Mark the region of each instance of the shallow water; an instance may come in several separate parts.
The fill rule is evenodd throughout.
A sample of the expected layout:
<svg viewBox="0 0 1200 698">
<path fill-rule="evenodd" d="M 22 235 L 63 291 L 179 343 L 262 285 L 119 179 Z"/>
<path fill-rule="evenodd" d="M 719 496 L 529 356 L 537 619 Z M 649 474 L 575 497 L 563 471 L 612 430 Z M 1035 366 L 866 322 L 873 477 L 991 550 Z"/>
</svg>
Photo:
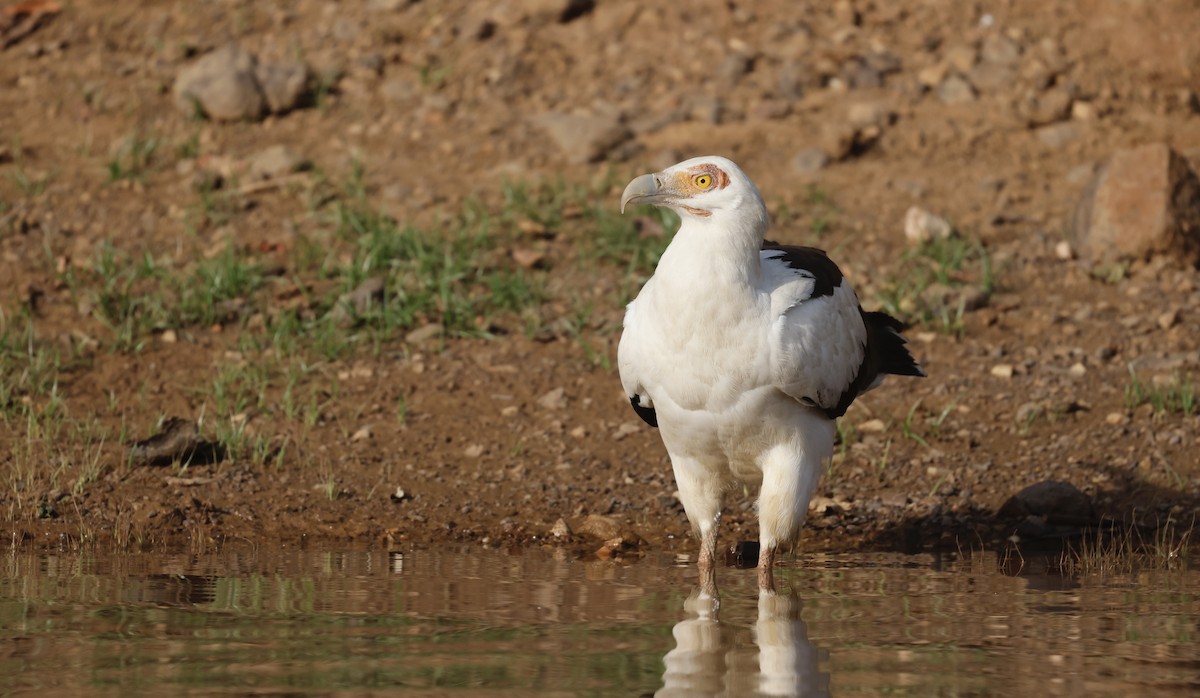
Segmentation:
<svg viewBox="0 0 1200 698">
<path fill-rule="evenodd" d="M 1073 579 L 1051 574 L 1005 573 L 993 555 L 961 560 L 920 556 L 806 556 L 780 572 L 777 596 L 759 598 L 752 570 L 719 569 L 720 604 L 696 595 L 694 567 L 661 555 L 625 565 L 568 560 L 537 549 L 513 554 L 477 549 L 452 552 L 316 551 L 283 548 L 196 555 L 9 553 L 0 565 L 0 689 L 7 694 L 370 694 L 394 692 L 417 696 L 808 696 L 1195 695 L 1200 689 L 1200 572 L 1191 570 Z"/>
</svg>

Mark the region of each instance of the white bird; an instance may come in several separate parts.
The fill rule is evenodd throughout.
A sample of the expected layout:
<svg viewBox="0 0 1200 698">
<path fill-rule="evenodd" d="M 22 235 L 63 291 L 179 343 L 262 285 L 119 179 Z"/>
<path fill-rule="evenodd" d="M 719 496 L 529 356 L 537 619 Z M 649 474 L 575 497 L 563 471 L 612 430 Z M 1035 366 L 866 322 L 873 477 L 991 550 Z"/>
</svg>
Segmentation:
<svg viewBox="0 0 1200 698">
<path fill-rule="evenodd" d="M 832 457 L 836 421 L 858 395 L 877 386 L 887 374 L 921 376 L 925 374 L 905 347 L 901 322 L 882 312 L 865 312 L 838 267 L 818 248 L 783 246 L 763 239 L 769 226 L 768 212 L 758 189 L 734 162 L 719 156 L 692 158 L 657 173 L 638 176 L 623 191 L 620 210 L 633 203 L 667 206 L 681 217 L 680 228 L 638 296 L 627 307 L 617 356 L 622 384 L 638 416 L 658 429 L 670 458 L 681 501 L 701 544 L 698 563 L 705 586 L 715 588 L 714 560 L 723 493 L 738 483 L 759 484 L 759 588 L 772 591 L 775 550 L 796 540 L 820 474 Z"/>
</svg>

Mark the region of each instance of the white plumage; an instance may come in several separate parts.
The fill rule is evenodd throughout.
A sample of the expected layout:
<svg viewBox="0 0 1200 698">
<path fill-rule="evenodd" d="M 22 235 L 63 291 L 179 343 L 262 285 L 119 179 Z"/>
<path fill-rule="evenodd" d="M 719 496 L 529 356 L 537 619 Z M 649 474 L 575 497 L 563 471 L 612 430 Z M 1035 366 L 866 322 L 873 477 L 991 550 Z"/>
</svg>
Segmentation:
<svg viewBox="0 0 1200 698">
<path fill-rule="evenodd" d="M 904 346 L 900 322 L 882 313 L 863 313 L 855 294 L 834 263 L 819 250 L 764 242 L 769 217 L 759 191 L 734 162 L 720 157 L 700 157 L 633 180 L 622 195 L 622 204 L 643 203 L 666 206 L 678 212 L 683 223 L 650 279 L 627 309 L 617 358 L 623 386 L 639 416 L 660 429 L 687 516 L 701 539 L 700 568 L 711 585 L 722 494 L 737 483 L 761 484 L 758 508 L 760 527 L 759 583 L 765 589 L 773 588 L 772 567 L 776 548 L 796 539 L 821 472 L 833 454 L 835 421 L 857 395 L 878 385 L 885 374 L 924 375 Z"/>
</svg>

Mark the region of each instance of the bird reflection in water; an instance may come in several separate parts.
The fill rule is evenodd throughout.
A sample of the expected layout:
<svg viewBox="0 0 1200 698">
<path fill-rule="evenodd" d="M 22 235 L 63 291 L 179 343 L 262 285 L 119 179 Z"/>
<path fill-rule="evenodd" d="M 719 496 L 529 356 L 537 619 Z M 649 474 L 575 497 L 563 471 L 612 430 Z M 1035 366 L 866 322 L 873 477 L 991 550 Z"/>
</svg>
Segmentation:
<svg viewBox="0 0 1200 698">
<path fill-rule="evenodd" d="M 685 618 L 674 625 L 672 633 L 677 645 L 664 656 L 663 687 L 655 693 L 655 698 L 696 697 L 793 696 L 811 698 L 829 696 L 829 674 L 819 671 L 819 662 L 828 658 L 828 652 L 816 648 L 809 639 L 807 625 L 800 617 L 801 601 L 795 593 L 759 592 L 757 619 L 751 630 L 752 645 L 746 642 L 746 628 L 719 620 L 720 597 L 713 585 L 705 584 L 692 592 L 684 603 Z"/>
</svg>

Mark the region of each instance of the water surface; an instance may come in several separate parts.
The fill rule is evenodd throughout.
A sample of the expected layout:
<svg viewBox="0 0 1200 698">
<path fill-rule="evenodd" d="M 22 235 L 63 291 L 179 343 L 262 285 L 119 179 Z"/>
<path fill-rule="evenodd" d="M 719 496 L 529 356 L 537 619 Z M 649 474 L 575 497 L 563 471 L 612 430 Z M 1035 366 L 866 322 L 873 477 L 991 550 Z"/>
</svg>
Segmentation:
<svg viewBox="0 0 1200 698">
<path fill-rule="evenodd" d="M 752 570 L 719 569 L 720 603 L 697 595 L 694 566 L 661 554 L 629 564 L 575 561 L 542 549 L 508 553 L 491 550 L 333 551 L 263 548 L 202 554 L 9 553 L 0 565 L 0 686 L 6 694 L 87 695 L 403 694 L 417 696 L 1086 696 L 1186 696 L 1200 692 L 1200 648 L 1197 619 L 1200 572 L 1188 570 L 1077 578 L 1015 570 L 984 553 L 969 559 L 887 555 L 803 556 L 779 574 L 780 594 L 760 598 Z"/>
</svg>

